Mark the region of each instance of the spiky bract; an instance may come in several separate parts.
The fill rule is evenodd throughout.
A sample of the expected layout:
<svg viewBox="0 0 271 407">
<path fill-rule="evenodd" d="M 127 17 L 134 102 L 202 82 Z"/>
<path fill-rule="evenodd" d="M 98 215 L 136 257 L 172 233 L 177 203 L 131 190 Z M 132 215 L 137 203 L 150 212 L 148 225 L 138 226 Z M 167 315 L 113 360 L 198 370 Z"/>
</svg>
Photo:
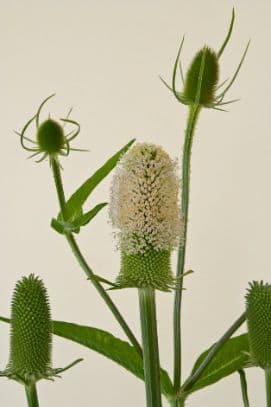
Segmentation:
<svg viewBox="0 0 271 407">
<path fill-rule="evenodd" d="M 175 169 L 175 164 L 162 148 L 153 144 L 139 143 L 130 150 L 121 160 L 118 166 L 113 180 L 110 210 L 110 216 L 114 227 L 118 229 L 118 239 L 122 254 L 121 270 L 118 282 L 121 286 L 138 287 L 151 287 L 164 290 L 171 286 L 173 282 L 170 266 L 170 252 L 177 245 L 181 230 L 180 212 L 178 205 L 178 198 L 179 184 Z"/>
<path fill-rule="evenodd" d="M 271 369 L 271 285 L 266 283 L 253 281 L 255 282 L 250 283 L 250 287 L 246 296 L 248 333 L 249 341 L 253 362 L 264 369 Z"/>
<path fill-rule="evenodd" d="M 52 329 L 49 303 L 46 289 L 41 279 L 32 274 L 28 277 L 23 277 L 16 285 L 14 292 L 12 302 L 11 321 L 10 356 L 7 369 L 11 377 L 17 378 L 25 383 L 34 382 L 42 378 L 47 378 L 51 373 L 51 355 Z"/>
<path fill-rule="evenodd" d="M 49 154 L 56 154 L 61 152 L 65 145 L 65 138 L 63 128 L 55 121 L 51 119 L 47 119 L 38 127 L 37 132 L 37 142 L 38 146 L 42 152 Z"/>
<path fill-rule="evenodd" d="M 194 58 L 189 68 L 185 79 L 183 95 L 183 99 L 189 104 L 193 103 L 197 103 L 201 105 L 212 105 L 215 101 L 215 93 L 219 77 L 219 68 L 218 59 L 216 53 L 210 48 L 206 46 L 198 52 Z"/>
</svg>

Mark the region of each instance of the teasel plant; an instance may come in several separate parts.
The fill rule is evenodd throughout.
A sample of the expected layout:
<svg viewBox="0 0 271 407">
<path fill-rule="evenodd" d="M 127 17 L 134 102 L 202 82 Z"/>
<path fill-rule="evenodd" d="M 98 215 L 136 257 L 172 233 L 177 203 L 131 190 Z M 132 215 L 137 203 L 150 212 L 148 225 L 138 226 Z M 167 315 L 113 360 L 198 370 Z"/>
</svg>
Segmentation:
<svg viewBox="0 0 271 407">
<path fill-rule="evenodd" d="M 224 111 L 224 107 L 238 101 L 238 99 L 230 100 L 225 101 L 225 97 L 235 81 L 241 68 L 247 53 L 250 41 L 248 43 L 237 67 L 231 79 L 223 82 L 219 84 L 220 60 L 227 46 L 232 34 L 235 18 L 235 13 L 233 8 L 230 25 L 226 36 L 218 52 L 206 45 L 197 52 L 192 61 L 187 71 L 186 75 L 184 75 L 181 60 L 181 53 L 184 42 L 184 36 L 179 48 L 173 69 L 172 80 L 171 87 L 162 77 L 161 80 L 171 92 L 177 101 L 188 107 L 188 116 L 185 133 L 182 160 L 182 182 L 181 211 L 183 219 L 183 225 L 184 233 L 179 245 L 176 276 L 177 286 L 175 291 L 174 314 L 174 356 L 173 360 L 174 368 L 174 390 L 178 395 L 176 401 L 172 403 L 176 407 L 183 406 L 186 395 L 193 385 L 200 377 L 202 373 L 207 367 L 216 352 L 223 346 L 224 342 L 245 320 L 245 312 L 239 317 L 233 325 L 216 344 L 197 371 L 192 374 L 181 386 L 182 376 L 181 318 L 182 304 L 183 280 L 185 269 L 185 261 L 187 238 L 190 186 L 191 156 L 195 130 L 199 117 L 201 111 L 205 108 Z M 183 91 L 177 90 L 177 78 L 178 68 L 183 84 Z"/>
<path fill-rule="evenodd" d="M 182 41 L 174 64 L 171 84 L 161 79 L 176 100 L 188 109 L 188 115 L 180 164 L 169 156 L 161 146 L 146 142 L 136 143 L 134 139 L 120 149 L 78 187 L 70 197 L 66 197 L 62 173 L 64 160 L 72 153 L 86 151 L 73 145 L 80 133 L 80 123 L 71 118 L 72 108 L 65 117 L 44 113 L 54 94 L 46 98 L 20 131 L 16 131 L 22 146 L 39 163 L 48 162 L 55 186 L 59 209 L 51 224 L 52 229 L 65 238 L 74 256 L 89 282 L 93 285 L 121 327 L 129 342 L 124 341 L 101 329 L 60 321 L 48 322 L 47 335 L 54 334 L 73 341 L 110 358 L 145 382 L 146 407 L 160 407 L 164 396 L 172 407 L 184 407 L 192 393 L 212 384 L 233 373 L 239 373 L 242 399 L 244 407 L 249 407 L 248 389 L 245 370 L 249 366 L 260 366 L 266 371 L 267 400 L 271 399 L 269 362 L 265 363 L 271 355 L 265 339 L 256 342 L 258 314 L 266 325 L 262 338 L 270 329 L 268 318 L 269 303 L 265 294 L 269 286 L 253 283 L 247 295 L 246 309 L 214 344 L 202 353 L 195 362 L 190 375 L 184 381 L 182 376 L 181 315 L 183 310 L 182 295 L 184 288 L 184 277 L 192 271 L 186 269 L 185 258 L 187 243 L 191 162 L 192 147 L 200 114 L 204 109 L 223 110 L 237 99 L 225 100 L 240 71 L 248 50 L 249 42 L 231 79 L 219 83 L 221 59 L 227 47 L 232 34 L 235 18 L 234 9 L 228 31 L 218 52 L 205 44 L 195 55 L 185 74 L 180 60 L 184 39 Z M 93 191 L 114 169 L 109 206 L 109 215 L 120 254 L 120 270 L 112 281 L 93 271 L 80 247 L 76 237 L 109 203 L 102 202 L 89 209 L 84 209 Z M 160 365 L 157 323 L 156 298 L 157 290 L 174 295 L 173 326 L 174 353 L 173 358 L 173 379 Z M 138 290 L 142 342 L 140 342 L 111 297 L 112 290 L 125 290 L 128 294 L 129 288 Z M 50 368 L 35 376 L 34 382 L 29 383 L 27 378 L 23 383 L 35 399 L 37 378 L 53 378 L 55 371 Z M 230 338 L 246 320 L 248 314 L 248 334 Z M 2 375 L 17 379 L 12 356 L 7 368 Z M 173 250 L 178 250 L 177 271 L 173 273 L 171 257 Z M 13 310 L 11 319 L 0 317 L 2 321 L 13 323 Z M 182 91 L 177 84 L 179 76 L 183 82 Z M 257 300 L 263 296 L 263 305 Z M 263 353 L 262 343 L 267 346 Z"/>
<path fill-rule="evenodd" d="M 59 374 L 67 370 L 83 359 L 78 359 L 71 364 L 64 368 L 52 368 L 51 364 L 52 350 L 52 326 L 50 306 L 47 291 L 42 280 L 37 276 L 31 273 L 28 277 L 24 277 L 17 282 L 12 299 L 10 327 L 10 353 L 8 365 L 4 371 L 0 372 L 0 376 L 6 377 L 24 385 L 28 404 L 29 407 L 38 407 L 39 405 L 36 383 L 41 379 L 52 380 L 56 377 L 60 377 Z"/>
<path fill-rule="evenodd" d="M 121 160 L 118 165 L 113 179 L 110 209 L 110 215 L 113 226 L 117 228 L 118 242 L 121 253 L 121 268 L 116 284 L 119 288 L 131 287 L 138 288 L 140 312 L 147 406 L 161 406 L 160 366 L 156 315 L 155 290 L 168 291 L 173 288 L 174 284 L 170 261 L 171 250 L 176 246 L 182 230 L 181 216 L 178 206 L 178 196 L 179 184 L 174 163 L 162 148 L 152 144 L 142 143 L 134 146 Z"/>
</svg>

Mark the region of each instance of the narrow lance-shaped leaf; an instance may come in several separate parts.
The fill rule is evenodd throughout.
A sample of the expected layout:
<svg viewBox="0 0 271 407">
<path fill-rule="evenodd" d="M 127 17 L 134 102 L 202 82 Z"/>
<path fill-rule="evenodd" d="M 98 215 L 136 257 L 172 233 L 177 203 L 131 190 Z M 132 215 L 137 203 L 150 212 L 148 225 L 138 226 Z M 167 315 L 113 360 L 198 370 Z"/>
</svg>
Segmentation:
<svg viewBox="0 0 271 407">
<path fill-rule="evenodd" d="M 110 333 L 100 329 L 61 321 L 53 321 L 53 333 L 56 335 L 80 344 L 101 354 L 107 357 L 132 373 L 137 377 L 144 380 L 144 372 L 142 359 L 133 346 L 131 346 L 128 342 L 121 340 Z M 165 396 L 169 396 L 173 394 L 173 387 L 170 378 L 165 370 L 161 369 L 161 381 L 162 391 Z M 10 320 L 0 316 L 0 320 L 4 322 L 10 322 Z"/>
<path fill-rule="evenodd" d="M 54 229 L 61 234 L 65 233 L 65 231 L 69 231 L 77 233 L 79 232 L 81 226 L 85 226 L 86 225 L 99 213 L 101 209 L 107 205 L 106 201 L 97 205 L 92 209 L 90 211 L 80 215 L 71 222 L 65 222 L 61 220 L 58 220 L 54 218 L 52 219 L 51 224 L 52 228 Z"/>
<path fill-rule="evenodd" d="M 134 142 L 135 140 L 133 139 L 121 149 L 108 160 L 105 163 L 102 167 L 101 167 L 89 178 L 78 188 L 68 200 L 66 204 L 67 212 L 70 220 L 75 218 L 80 211 L 83 205 L 91 193 L 98 184 L 113 170 L 121 156 L 125 153 Z M 61 214 L 58 214 L 58 220 L 62 219 L 61 218 Z"/>
<path fill-rule="evenodd" d="M 245 368 L 251 366 L 249 355 L 248 334 L 244 334 L 239 336 L 229 339 L 222 347 L 204 371 L 197 382 L 192 387 L 190 391 L 191 393 L 215 383 L 220 380 L 229 375 Z M 200 365 L 207 355 L 212 347 L 211 347 L 200 355 L 195 364 L 191 372 L 194 373 Z"/>
</svg>

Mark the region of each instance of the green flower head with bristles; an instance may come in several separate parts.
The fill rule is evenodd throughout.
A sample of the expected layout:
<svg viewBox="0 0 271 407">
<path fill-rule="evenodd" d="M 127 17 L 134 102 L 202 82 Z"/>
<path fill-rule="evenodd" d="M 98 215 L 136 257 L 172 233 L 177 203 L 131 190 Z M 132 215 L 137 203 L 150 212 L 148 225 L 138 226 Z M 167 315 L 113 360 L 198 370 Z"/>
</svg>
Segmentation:
<svg viewBox="0 0 271 407">
<path fill-rule="evenodd" d="M 39 107 L 36 114 L 26 123 L 21 132 L 14 132 L 20 136 L 20 138 L 22 147 L 26 150 L 32 153 L 29 157 L 30 158 L 41 155 L 41 158 L 36 162 L 40 162 L 49 157 L 49 160 L 54 159 L 58 159 L 59 156 L 68 156 L 71 151 L 87 151 L 82 149 L 70 148 L 70 142 L 77 137 L 80 131 L 80 127 L 79 123 L 68 118 L 72 109 L 70 109 L 66 118 L 61 118 L 62 125 L 50 117 L 41 123 L 40 122 L 40 115 L 45 103 L 55 95 L 53 94 L 46 98 Z M 29 127 L 35 121 L 36 129 L 36 139 L 33 140 L 25 135 Z M 65 134 L 64 127 L 68 123 L 76 128 Z"/>
<path fill-rule="evenodd" d="M 184 37 L 181 43 L 174 66 L 172 78 L 172 86 L 168 85 L 166 81 L 161 78 L 162 81 L 173 94 L 178 101 L 186 105 L 196 105 L 208 108 L 212 108 L 218 110 L 224 110 L 221 107 L 237 101 L 239 99 L 225 101 L 224 98 L 236 79 L 245 58 L 249 45 L 249 41 L 243 54 L 240 62 L 233 76 L 227 85 L 228 80 L 227 80 L 218 85 L 219 75 L 219 61 L 230 39 L 232 33 L 235 16 L 233 9 L 231 21 L 227 35 L 221 47 L 217 52 L 206 46 L 199 50 L 193 59 L 185 76 L 183 73 L 182 64 L 180 59 L 182 47 L 184 42 Z M 179 67 L 183 85 L 183 91 L 178 91 L 176 83 L 177 79 L 177 73 L 178 67 Z M 226 85 L 224 89 L 218 92 L 218 90 L 224 85 Z"/>
<path fill-rule="evenodd" d="M 252 360 L 253 363 L 264 369 L 271 369 L 271 285 L 266 283 L 253 281 L 250 286 L 246 295 L 246 299 L 248 334 Z"/>
<path fill-rule="evenodd" d="M 176 247 L 182 230 L 182 225 L 178 203 L 179 183 L 176 173 L 176 165 L 162 148 L 153 144 L 139 143 L 132 148 L 120 161 L 115 173 L 112 185 L 110 209 L 110 217 L 113 225 L 118 231 L 117 236 L 121 253 L 121 269 L 116 283 L 121 287 L 136 287 L 140 288 L 149 287 L 161 290 L 168 290 L 173 286 L 174 280 L 171 272 L 170 257 L 172 249 Z"/>
<path fill-rule="evenodd" d="M 41 379 L 51 379 L 63 371 L 81 360 L 78 360 L 66 368 L 62 369 L 53 369 L 51 365 L 52 341 L 52 325 L 49 301 L 46 289 L 41 279 L 31 274 L 30 276 L 22 278 L 16 285 L 12 299 L 11 316 L 10 351 L 9 361 L 5 372 L 0 372 L 0 376 L 5 376 L 27 385 L 34 383 Z"/>
</svg>

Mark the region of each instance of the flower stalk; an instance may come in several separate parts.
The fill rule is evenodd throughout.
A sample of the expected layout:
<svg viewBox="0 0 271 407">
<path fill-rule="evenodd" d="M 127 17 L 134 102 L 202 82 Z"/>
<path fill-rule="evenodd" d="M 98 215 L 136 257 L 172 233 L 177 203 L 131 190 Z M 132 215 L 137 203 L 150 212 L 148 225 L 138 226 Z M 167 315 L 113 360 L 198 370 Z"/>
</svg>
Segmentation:
<svg viewBox="0 0 271 407">
<path fill-rule="evenodd" d="M 39 404 L 37 391 L 35 383 L 33 383 L 25 387 L 25 389 L 28 405 L 28 407 L 39 407 Z"/>
<path fill-rule="evenodd" d="M 147 407 L 162 407 L 161 397 L 160 374 L 159 352 L 157 330 L 155 295 L 155 290 L 150 287 L 146 288 L 142 288 L 138 289 L 139 295 L 140 314 L 142 337 L 143 355 L 144 367 L 145 383 L 146 393 Z"/>
<path fill-rule="evenodd" d="M 177 268 L 177 285 L 175 294 L 174 309 L 174 389 L 177 393 L 181 384 L 181 367 L 182 363 L 181 348 L 181 312 L 182 302 L 183 280 L 182 274 L 184 273 L 185 257 L 186 252 L 187 234 L 188 213 L 189 205 L 190 179 L 191 152 L 193 140 L 193 137 L 197 121 L 200 111 L 200 105 L 192 105 L 189 109 L 189 113 L 184 144 L 182 166 L 182 186 L 181 209 L 183 224 L 183 240 L 179 244 Z"/>
</svg>

